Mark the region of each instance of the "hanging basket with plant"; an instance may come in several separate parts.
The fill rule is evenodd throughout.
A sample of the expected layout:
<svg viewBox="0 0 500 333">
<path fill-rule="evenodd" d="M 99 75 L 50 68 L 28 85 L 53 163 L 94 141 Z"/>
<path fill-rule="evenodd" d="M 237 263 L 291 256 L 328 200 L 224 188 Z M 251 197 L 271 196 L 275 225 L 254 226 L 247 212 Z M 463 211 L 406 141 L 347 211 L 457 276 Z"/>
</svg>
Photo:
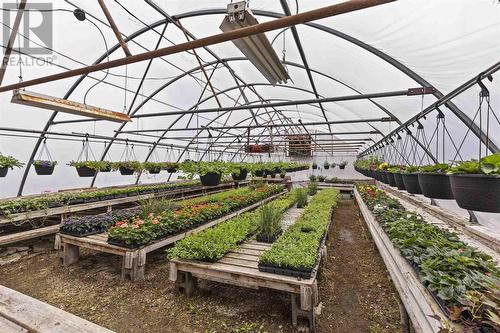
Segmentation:
<svg viewBox="0 0 500 333">
<path fill-rule="evenodd" d="M 159 174 L 164 167 L 164 164 L 160 162 L 145 162 L 142 164 L 142 168 L 147 171 L 148 171 L 149 174 Z"/>
<path fill-rule="evenodd" d="M 401 175 L 403 180 L 404 186 L 407 192 L 413 194 L 422 194 L 422 192 L 418 179 L 418 167 L 414 166 L 407 166 L 404 170 Z"/>
<path fill-rule="evenodd" d="M 461 208 L 477 211 L 496 213 L 500 213 L 500 154 L 496 153 L 482 158 L 478 161 L 470 161 L 464 162 L 450 169 L 449 174 L 452 192 L 457 203 Z"/>
<path fill-rule="evenodd" d="M 39 153 L 37 159 L 33 161 L 34 168 L 37 175 L 52 175 L 57 164 L 57 161 L 54 161 L 52 158 L 46 142 L 48 138 L 45 138 Z"/>
<path fill-rule="evenodd" d="M 11 156 L 7 156 L 0 153 L 0 177 L 6 177 L 7 174 L 9 169 L 20 168 L 25 164 L 20 162 L 18 162 L 20 161 Z"/>
<path fill-rule="evenodd" d="M 117 162 L 113 163 L 113 167 L 112 165 L 113 170 L 119 170 L 120 174 L 123 175 L 133 175 L 133 174 L 142 170 L 142 166 L 141 162 L 137 161 L 120 161 L 122 162 Z"/>
<path fill-rule="evenodd" d="M 76 168 L 77 172 L 80 177 L 94 177 L 100 169 L 102 166 L 102 162 L 98 161 L 70 161 L 69 165 Z"/>
<path fill-rule="evenodd" d="M 233 180 L 238 181 L 246 180 L 248 173 L 250 166 L 246 163 L 238 163 L 228 162 L 227 165 L 228 169 L 228 173 L 230 173 L 232 177 Z"/>
<path fill-rule="evenodd" d="M 339 168 L 342 169 L 346 169 L 344 168 L 348 165 L 348 161 L 344 160 L 339 163 Z"/>
<path fill-rule="evenodd" d="M 330 167 L 330 163 L 328 161 L 324 161 L 324 162 L 323 166 L 325 170 L 328 170 Z"/>
<path fill-rule="evenodd" d="M 418 179 L 420 187 L 424 196 L 429 198 L 440 199 L 455 199 L 451 187 L 450 178 L 447 173 L 449 169 L 449 165 L 444 163 L 437 163 L 439 164 L 423 166 L 419 168 Z"/>
<path fill-rule="evenodd" d="M 182 171 L 188 175 L 192 175 L 196 174 L 200 176 L 200 180 L 203 186 L 215 186 L 219 185 L 221 180 L 222 176 L 228 174 L 228 169 L 225 162 L 217 161 L 207 162 L 201 161 L 197 162 L 193 161 L 188 161 L 186 160 L 179 166 Z"/>
</svg>

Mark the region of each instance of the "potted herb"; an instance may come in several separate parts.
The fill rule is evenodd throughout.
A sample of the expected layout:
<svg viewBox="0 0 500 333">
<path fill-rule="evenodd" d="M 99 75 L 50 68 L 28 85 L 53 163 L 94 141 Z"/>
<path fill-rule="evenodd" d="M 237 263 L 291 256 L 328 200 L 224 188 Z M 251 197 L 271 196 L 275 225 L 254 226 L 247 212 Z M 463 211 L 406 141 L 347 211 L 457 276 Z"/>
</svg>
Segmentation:
<svg viewBox="0 0 500 333">
<path fill-rule="evenodd" d="M 339 163 L 339 168 L 341 169 L 345 169 L 346 165 L 347 167 L 348 161 L 344 160 Z"/>
<path fill-rule="evenodd" d="M 119 170 L 121 175 L 133 175 L 134 173 L 142 170 L 142 166 L 141 162 L 137 161 L 120 161 L 122 162 L 117 162 L 113 163 L 113 169 L 115 170 Z"/>
<path fill-rule="evenodd" d="M 258 223 L 258 228 L 259 232 L 256 236 L 256 240 L 260 242 L 273 243 L 279 236 L 282 232 L 282 229 L 280 223 L 282 213 L 281 209 L 274 204 L 270 203 L 265 205 L 261 207 L 260 212 Z"/>
<path fill-rule="evenodd" d="M 325 170 L 328 170 L 330 167 L 330 165 L 328 161 L 324 161 L 323 166 Z"/>
<path fill-rule="evenodd" d="M 164 164 L 160 162 L 144 162 L 142 165 L 143 169 L 147 170 L 149 174 L 159 174 L 163 168 L 164 166 Z"/>
<path fill-rule="evenodd" d="M 57 165 L 57 161 L 43 160 L 34 160 L 33 163 L 37 175 L 52 175 L 54 171 L 55 166 Z"/>
<path fill-rule="evenodd" d="M 450 168 L 448 164 L 441 163 L 439 164 L 423 166 L 419 168 L 418 179 L 420 187 L 424 196 L 429 198 L 442 199 L 454 199 L 453 193 L 451 187 L 450 178 L 447 173 Z"/>
<path fill-rule="evenodd" d="M 197 162 L 191 161 L 185 161 L 180 164 L 180 169 L 185 173 L 189 175 L 193 175 L 195 174 L 199 175 L 201 182 L 203 186 L 216 186 L 220 184 L 221 179 L 222 175 L 227 174 L 228 170 L 226 164 L 220 161 L 207 162 L 201 161 Z"/>
<path fill-rule="evenodd" d="M 470 210 L 496 213 L 500 213 L 500 154 L 496 153 L 482 158 L 480 161 L 470 161 L 464 162 L 452 168 L 449 172 L 452 191 L 457 204 L 462 208 Z"/>
<path fill-rule="evenodd" d="M 80 177 L 94 177 L 100 169 L 102 167 L 102 163 L 98 161 L 70 161 L 69 165 L 76 168 L 77 172 Z"/>
<path fill-rule="evenodd" d="M 179 165 L 179 163 L 173 162 L 164 162 L 164 164 L 163 168 L 169 173 L 173 173 L 177 172 L 177 169 Z"/>
<path fill-rule="evenodd" d="M 318 166 L 316 162 L 313 162 L 312 165 L 312 169 L 315 169 L 313 170 L 318 169 Z"/>
<path fill-rule="evenodd" d="M 19 168 L 23 166 L 25 164 L 20 162 L 15 158 L 11 156 L 7 156 L 0 154 L 0 177 L 4 177 L 7 175 L 9 167 L 11 170 L 15 167 Z"/>
<path fill-rule="evenodd" d="M 415 194 L 422 194 L 422 192 L 418 179 L 418 167 L 414 166 L 407 166 L 401 171 L 401 175 L 404 185 L 405 189 L 408 193 Z"/>
<path fill-rule="evenodd" d="M 231 175 L 233 180 L 237 181 L 241 181 L 246 179 L 248 174 L 248 171 L 249 167 L 247 163 L 234 163 L 231 162 L 227 163 L 228 167 L 228 171 Z"/>
</svg>

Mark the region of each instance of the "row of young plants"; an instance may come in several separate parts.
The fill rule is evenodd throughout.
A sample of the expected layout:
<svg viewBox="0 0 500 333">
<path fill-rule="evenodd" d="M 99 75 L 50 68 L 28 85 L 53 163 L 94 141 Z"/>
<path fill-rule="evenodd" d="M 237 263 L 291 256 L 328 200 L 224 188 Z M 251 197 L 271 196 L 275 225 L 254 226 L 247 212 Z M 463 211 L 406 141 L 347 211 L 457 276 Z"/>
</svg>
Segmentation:
<svg viewBox="0 0 500 333">
<path fill-rule="evenodd" d="M 416 166 L 390 165 L 374 157 L 365 158 L 357 160 L 355 166 L 356 170 L 367 176 L 371 177 L 412 194 L 422 194 L 428 198 L 439 199 L 455 199 L 458 205 L 464 209 L 496 213 L 500 213 L 500 154 L 496 153 L 482 158 L 478 161 L 471 161 L 449 164 L 442 163 L 417 167 Z"/>
<path fill-rule="evenodd" d="M 375 186 L 367 185 L 356 185 L 363 200 L 372 212 L 395 246 L 414 268 L 422 282 L 435 297 L 442 306 L 452 321 L 459 322 L 467 328 L 466 332 L 497 332 L 500 328 L 500 271 L 490 256 L 462 242 L 456 234 L 447 230 L 439 228 L 426 222 L 422 217 L 405 209 L 398 200 L 390 197 Z"/>
<path fill-rule="evenodd" d="M 259 270 L 269 272 L 286 275 L 297 276 L 304 278 L 309 278 L 318 262 L 319 258 L 320 245 L 326 236 L 332 219 L 332 213 L 333 209 L 336 205 L 339 192 L 337 189 L 324 189 L 314 195 L 296 222 L 287 229 L 273 244 L 271 248 L 263 253 L 259 259 Z"/>
<path fill-rule="evenodd" d="M 214 227 L 189 236 L 176 243 L 174 247 L 167 250 L 167 259 L 181 259 L 214 262 L 220 259 L 227 253 L 237 248 L 242 242 L 256 234 L 265 234 L 267 227 L 263 225 L 262 218 L 270 206 L 279 218 L 291 207 L 296 203 L 296 194 L 297 190 L 293 190 L 267 204 L 255 210 L 247 212 L 226 221 Z M 275 215 L 273 221 L 277 219 Z"/>
<path fill-rule="evenodd" d="M 125 247 L 133 248 L 145 245 L 155 240 L 179 233 L 186 230 L 194 228 L 209 221 L 219 218 L 231 212 L 253 204 L 268 197 L 283 191 L 283 187 L 279 185 L 263 186 L 241 188 L 227 191 L 202 197 L 183 201 L 178 203 L 170 209 L 165 209 L 160 212 L 151 212 L 144 216 L 137 216 L 119 221 L 109 229 L 108 243 Z"/>
<path fill-rule="evenodd" d="M 340 169 L 346 169 L 344 168 L 348 165 L 348 161 L 344 160 L 338 163 L 333 162 L 331 163 L 325 160 L 323 163 L 323 168 L 326 170 L 330 169 L 330 166 L 333 170 L 336 166 L 339 166 Z M 311 166 L 313 170 L 314 169 L 318 169 L 318 164 L 315 162 L 313 162 Z"/>
<path fill-rule="evenodd" d="M 132 218 L 141 214 L 140 208 L 133 208 L 129 209 L 124 209 L 96 215 L 89 215 L 78 217 L 73 217 L 65 219 L 61 224 L 59 230 L 62 233 L 79 237 L 82 237 L 107 231 L 108 229 L 119 221 Z"/>
<path fill-rule="evenodd" d="M 120 188 L 107 188 L 83 192 L 68 192 L 53 194 L 49 194 L 32 197 L 23 197 L 2 201 L 0 203 L 0 214 L 8 217 L 13 214 L 25 212 L 29 212 L 69 205 L 93 202 L 104 200 L 108 200 L 132 196 L 155 193 L 162 193 L 175 189 L 197 185 L 200 183 L 194 180 L 187 180 L 179 182 L 132 186 Z"/>
</svg>

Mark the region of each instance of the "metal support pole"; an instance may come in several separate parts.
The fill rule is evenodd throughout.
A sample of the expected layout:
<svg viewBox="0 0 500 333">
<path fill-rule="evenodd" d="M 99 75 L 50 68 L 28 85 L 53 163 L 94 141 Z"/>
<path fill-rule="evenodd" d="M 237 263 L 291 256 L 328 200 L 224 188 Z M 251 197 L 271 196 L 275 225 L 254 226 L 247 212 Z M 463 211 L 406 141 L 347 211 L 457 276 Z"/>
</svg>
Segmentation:
<svg viewBox="0 0 500 333">
<path fill-rule="evenodd" d="M 98 2 L 112 29 L 116 37 L 126 56 L 129 57 L 132 55 L 127 45 L 124 41 L 120 32 L 111 15 L 104 2 L 104 0 L 98 0 Z"/>
<path fill-rule="evenodd" d="M 20 22 L 22 18 L 26 6 L 27 0 L 21 0 L 12 29 L 7 45 L 2 62 L 0 66 L 0 84 L 2 83 L 6 70 L 9 60 L 10 55 L 19 29 Z"/>
</svg>

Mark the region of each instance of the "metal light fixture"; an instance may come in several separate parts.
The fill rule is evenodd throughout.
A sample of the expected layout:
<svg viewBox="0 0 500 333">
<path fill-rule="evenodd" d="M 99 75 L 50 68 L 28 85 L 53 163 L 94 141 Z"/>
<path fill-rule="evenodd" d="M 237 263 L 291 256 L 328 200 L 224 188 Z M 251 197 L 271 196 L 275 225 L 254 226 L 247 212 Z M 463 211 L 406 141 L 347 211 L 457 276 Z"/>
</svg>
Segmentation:
<svg viewBox="0 0 500 333">
<path fill-rule="evenodd" d="M 232 41 L 238 48 L 273 86 L 278 83 L 285 83 L 290 78 L 286 70 L 279 59 L 271 44 L 264 33 L 254 35 L 234 40 Z M 226 32 L 258 24 L 258 22 L 253 15 L 251 11 L 248 7 L 246 1 L 232 3 L 227 6 L 227 14 L 219 28 L 224 32 Z"/>
<path fill-rule="evenodd" d="M 108 110 L 97 107 L 68 100 L 36 93 L 23 90 L 15 90 L 11 101 L 12 103 L 35 107 L 39 108 L 48 109 L 55 111 L 83 116 L 91 118 L 107 120 L 122 123 L 131 121 L 130 117 L 127 114 Z"/>
</svg>

